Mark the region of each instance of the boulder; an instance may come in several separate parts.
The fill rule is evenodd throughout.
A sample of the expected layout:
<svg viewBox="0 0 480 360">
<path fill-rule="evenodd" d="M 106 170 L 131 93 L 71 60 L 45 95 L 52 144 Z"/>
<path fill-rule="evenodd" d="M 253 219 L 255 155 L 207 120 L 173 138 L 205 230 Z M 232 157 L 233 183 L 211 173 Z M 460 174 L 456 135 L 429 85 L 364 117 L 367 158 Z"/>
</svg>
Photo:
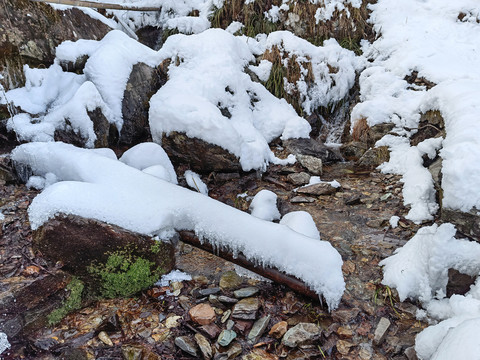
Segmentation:
<svg viewBox="0 0 480 360">
<path fill-rule="evenodd" d="M 72 215 L 58 215 L 46 223 L 33 233 L 33 245 L 35 250 L 39 251 L 47 258 L 55 262 L 61 262 L 66 270 L 88 282 L 91 278 L 90 266 L 97 264 L 105 264 L 111 255 L 116 252 L 128 250 L 128 255 L 133 259 L 144 259 L 152 263 L 164 272 L 171 271 L 175 262 L 173 245 L 163 242 L 158 242 L 146 236 L 131 232 L 120 227 L 91 219 L 87 219 Z"/>
<path fill-rule="evenodd" d="M 237 157 L 219 146 L 208 143 L 200 139 L 187 137 L 184 133 L 172 132 L 168 135 L 164 134 L 162 140 L 162 146 L 170 158 L 174 163 L 187 163 L 193 171 L 200 173 L 208 173 L 213 171 L 220 172 L 237 172 L 241 170 L 241 166 Z"/>
<path fill-rule="evenodd" d="M 318 183 L 316 184 L 310 185 L 302 187 L 298 189 L 297 188 L 297 193 L 302 194 L 318 196 L 323 195 L 329 195 L 333 194 L 339 190 L 339 189 L 334 187 L 329 183 Z"/>
<path fill-rule="evenodd" d="M 126 144 L 130 145 L 146 141 L 150 136 L 148 117 L 149 107 L 149 101 L 152 95 L 154 95 L 158 89 L 166 83 L 167 79 L 167 75 L 162 69 L 162 67 L 154 68 L 142 63 L 138 63 L 133 66 L 128 82 L 126 86 L 122 103 L 123 125 L 121 131 L 119 140 L 120 144 Z"/>
<path fill-rule="evenodd" d="M 336 162 L 341 160 L 340 156 L 323 144 L 313 139 L 309 138 L 303 138 L 299 139 L 291 139 L 283 141 L 283 144 L 287 151 L 297 156 L 300 155 L 308 155 L 320 159 L 324 163 Z"/>
<path fill-rule="evenodd" d="M 480 241 L 480 215 L 478 215 L 478 210 L 473 209 L 468 212 L 463 212 L 459 210 L 455 210 L 443 207 L 442 206 L 441 213 L 441 220 L 452 223 L 456 226 L 457 230 L 467 236 L 471 237 L 477 241 Z"/>
<path fill-rule="evenodd" d="M 368 149 L 361 157 L 356 164 L 357 165 L 363 167 L 370 168 L 374 168 L 380 165 L 385 162 L 389 161 L 390 157 L 390 154 L 387 146 L 379 146 L 381 147 L 376 147 Z"/>
<path fill-rule="evenodd" d="M 356 160 L 360 159 L 363 154 L 369 149 L 369 147 L 366 143 L 358 141 L 353 141 L 343 145 L 340 147 L 340 151 L 343 157 L 347 160 Z"/>
<path fill-rule="evenodd" d="M 23 65 L 27 64 L 33 67 L 43 66 L 47 67 L 52 64 L 55 57 L 55 48 L 65 40 L 92 39 L 96 40 L 104 37 L 111 29 L 101 21 L 91 18 L 81 10 L 74 8 L 63 11 L 55 10 L 48 4 L 23 0 L 4 0 L 2 4 L 2 10 L 0 14 L 0 62 L 0 75 L 4 76 L 0 81 L 6 90 L 23 86 L 24 82 Z"/>
</svg>

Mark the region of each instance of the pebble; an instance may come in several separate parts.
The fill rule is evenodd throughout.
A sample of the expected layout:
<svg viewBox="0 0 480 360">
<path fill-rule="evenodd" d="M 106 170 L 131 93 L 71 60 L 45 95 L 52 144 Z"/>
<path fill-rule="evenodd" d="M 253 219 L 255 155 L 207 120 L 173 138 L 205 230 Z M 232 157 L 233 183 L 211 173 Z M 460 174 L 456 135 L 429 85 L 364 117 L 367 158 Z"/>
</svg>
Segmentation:
<svg viewBox="0 0 480 360">
<path fill-rule="evenodd" d="M 233 308 L 232 317 L 237 319 L 252 320 L 256 319 L 256 315 L 260 305 L 258 298 L 246 298 L 239 301 Z"/>
<path fill-rule="evenodd" d="M 287 176 L 287 180 L 293 184 L 298 186 L 303 185 L 309 183 L 310 179 L 311 176 L 307 173 L 305 172 L 301 172 L 299 173 L 294 173 L 290 174 Z"/>
<path fill-rule="evenodd" d="M 211 323 L 211 324 L 201 326 L 199 329 L 203 332 L 211 339 L 213 339 L 217 337 L 221 331 L 221 330 L 215 323 Z"/>
<path fill-rule="evenodd" d="M 104 344 L 109 346 L 113 346 L 113 342 L 112 341 L 108 335 L 105 331 L 101 331 L 98 335 L 98 337 Z"/>
<path fill-rule="evenodd" d="M 256 343 L 261 336 L 262 336 L 266 329 L 270 321 L 271 317 L 270 315 L 263 317 L 256 321 L 253 326 L 248 335 L 247 340 L 252 343 Z"/>
<path fill-rule="evenodd" d="M 217 300 L 222 303 L 233 304 L 237 303 L 238 301 L 238 299 L 233 298 L 221 295 L 222 296 L 218 296 Z"/>
<path fill-rule="evenodd" d="M 251 297 L 255 295 L 259 292 L 259 289 L 255 287 L 249 287 L 240 289 L 234 291 L 234 296 L 239 299 Z"/>
<path fill-rule="evenodd" d="M 316 325 L 312 323 L 300 323 L 295 326 L 286 332 L 282 339 L 282 344 L 291 348 L 307 344 L 318 339 L 321 334 L 321 329 Z"/>
<path fill-rule="evenodd" d="M 187 336 L 182 336 L 175 338 L 174 342 L 176 346 L 177 346 L 182 350 L 187 353 L 195 357 L 198 357 L 198 351 L 195 342 Z"/>
<path fill-rule="evenodd" d="M 377 346 L 381 344 L 384 340 L 391 324 L 391 323 L 387 318 L 383 317 L 382 317 L 379 322 L 375 330 L 373 342 L 373 344 Z"/>
<path fill-rule="evenodd" d="M 140 360 L 142 357 L 143 352 L 144 348 L 140 346 L 128 345 L 123 345 L 121 349 L 122 350 L 122 354 L 124 359 L 133 360 Z"/>
<path fill-rule="evenodd" d="M 215 321 L 216 317 L 215 311 L 214 310 L 209 304 L 203 303 L 195 306 L 189 310 L 189 314 L 192 320 L 193 321 L 201 325 L 206 325 L 211 323 Z"/>
<path fill-rule="evenodd" d="M 310 197 L 299 196 L 295 196 L 289 201 L 292 203 L 311 203 L 315 202 L 315 199 Z"/>
<path fill-rule="evenodd" d="M 354 308 L 352 309 L 345 309 L 337 310 L 332 312 L 332 318 L 334 322 L 345 324 L 351 321 L 359 314 L 360 310 L 359 308 Z"/>
<path fill-rule="evenodd" d="M 416 352 L 414 346 L 411 346 L 405 350 L 404 354 L 407 358 L 409 360 L 417 360 L 418 358 L 416 354 Z"/>
<path fill-rule="evenodd" d="M 227 310 L 223 315 L 221 319 L 221 322 L 222 324 L 226 322 L 229 318 L 232 312 L 231 310 Z"/>
<path fill-rule="evenodd" d="M 324 195 L 330 195 L 335 193 L 335 192 L 339 189 L 334 187 L 328 183 L 317 183 L 319 184 L 315 184 L 303 187 L 297 189 L 297 193 L 302 194 L 313 195 L 317 196 Z"/>
<path fill-rule="evenodd" d="M 336 344 L 337 349 L 339 353 L 343 355 L 347 355 L 349 352 L 351 347 L 355 345 L 354 344 L 350 342 L 343 340 L 338 340 Z"/>
<path fill-rule="evenodd" d="M 210 295 L 219 293 L 222 290 L 218 287 L 214 287 L 212 288 L 208 288 L 199 290 L 199 294 L 202 296 L 208 296 Z"/>
<path fill-rule="evenodd" d="M 197 344 L 205 360 L 206 359 L 211 359 L 213 354 L 212 349 L 212 348 L 209 342 L 202 334 L 198 333 L 196 333 L 194 337 Z"/>
<path fill-rule="evenodd" d="M 237 288 L 241 285 L 243 281 L 241 277 L 234 271 L 229 271 L 224 273 L 221 277 L 220 282 L 219 284 L 221 289 L 228 290 Z"/>
<path fill-rule="evenodd" d="M 288 328 L 288 323 L 285 321 L 281 321 L 273 325 L 273 326 L 269 332 L 269 335 L 277 339 L 280 339 L 286 332 Z"/>
<path fill-rule="evenodd" d="M 167 318 L 165 323 L 165 327 L 169 329 L 172 328 L 178 327 L 179 325 L 178 320 L 182 317 L 180 316 L 171 316 Z"/>
<path fill-rule="evenodd" d="M 323 169 L 322 159 L 309 155 L 303 155 L 297 154 L 296 157 L 299 163 L 311 173 L 311 174 L 316 175 L 322 175 Z"/>
<path fill-rule="evenodd" d="M 229 345 L 237 336 L 236 332 L 232 330 L 222 330 L 217 340 L 218 344 L 225 347 Z"/>
<path fill-rule="evenodd" d="M 228 330 L 232 330 L 235 324 L 236 323 L 232 320 L 228 320 L 226 325 L 226 329 Z"/>
</svg>

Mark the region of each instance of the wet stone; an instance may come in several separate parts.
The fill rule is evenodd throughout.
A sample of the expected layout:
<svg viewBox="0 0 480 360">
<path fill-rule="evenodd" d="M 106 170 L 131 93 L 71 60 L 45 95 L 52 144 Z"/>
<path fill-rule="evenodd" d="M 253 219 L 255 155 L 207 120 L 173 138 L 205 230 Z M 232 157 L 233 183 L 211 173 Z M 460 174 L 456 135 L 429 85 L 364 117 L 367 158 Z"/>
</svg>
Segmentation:
<svg viewBox="0 0 480 360">
<path fill-rule="evenodd" d="M 234 304 L 238 302 L 238 299 L 233 298 L 221 295 L 222 296 L 218 296 L 218 298 L 217 298 L 219 302 L 229 304 Z"/>
<path fill-rule="evenodd" d="M 178 347 L 185 352 L 193 356 L 198 357 L 198 351 L 195 342 L 187 336 L 181 336 L 176 338 L 175 338 L 174 342 L 177 347 Z"/>
<path fill-rule="evenodd" d="M 248 287 L 246 288 L 239 289 L 235 291 L 234 292 L 234 296 L 239 299 L 251 297 L 255 295 L 259 292 L 259 289 L 255 287 Z"/>
<path fill-rule="evenodd" d="M 299 323 L 299 324 L 288 330 L 283 337 L 282 344 L 291 348 L 310 343 L 316 340 L 320 337 L 321 333 L 321 329 L 316 325 L 312 323 Z"/>
<path fill-rule="evenodd" d="M 202 334 L 198 333 L 194 335 L 194 337 L 197 344 L 205 360 L 206 359 L 211 359 L 213 353 L 212 350 L 211 346 L 209 342 Z"/>
<path fill-rule="evenodd" d="M 200 304 L 190 309 L 189 314 L 192 320 L 193 321 L 201 325 L 206 325 L 211 323 L 215 321 L 216 317 L 216 315 L 214 310 L 210 305 L 203 303 L 205 304 Z"/>
<path fill-rule="evenodd" d="M 281 338 L 286 332 L 288 328 L 288 325 L 286 321 L 281 321 L 272 326 L 271 330 L 269 331 L 269 335 L 277 339 Z"/>
<path fill-rule="evenodd" d="M 255 322 L 251 330 L 248 335 L 247 340 L 252 343 L 256 343 L 261 336 L 262 336 L 266 329 L 270 321 L 271 317 L 269 314 L 268 316 L 260 318 L 260 319 Z"/>
<path fill-rule="evenodd" d="M 201 326 L 199 329 L 204 333 L 211 339 L 213 339 L 217 337 L 221 331 L 221 330 L 216 324 L 212 323 L 210 324 Z"/>
<path fill-rule="evenodd" d="M 236 332 L 232 330 L 223 330 L 220 334 L 217 340 L 218 344 L 225 347 L 229 345 L 237 336 Z"/>
<path fill-rule="evenodd" d="M 220 288 L 228 290 L 237 288 L 241 285 L 243 281 L 241 277 L 234 271 L 228 271 L 223 274 L 220 280 Z"/>
<path fill-rule="evenodd" d="M 198 292 L 200 296 L 207 296 L 219 293 L 222 290 L 218 287 L 213 287 L 215 288 L 208 288 L 199 290 Z"/>
<path fill-rule="evenodd" d="M 246 321 L 238 320 L 235 322 L 234 329 L 236 330 L 242 334 L 246 334 L 246 333 L 252 326 L 252 322 L 250 321 Z"/>
<path fill-rule="evenodd" d="M 226 329 L 228 330 L 232 330 L 235 324 L 236 323 L 232 320 L 228 320 L 226 325 Z"/>
<path fill-rule="evenodd" d="M 299 172 L 301 173 L 294 173 L 290 174 L 287 176 L 287 180 L 291 183 L 298 186 L 306 184 L 310 181 L 310 177 L 311 177 L 308 173 L 304 172 Z"/>
<path fill-rule="evenodd" d="M 238 319 L 251 320 L 255 320 L 257 312 L 259 308 L 259 302 L 258 298 L 247 298 L 241 300 L 236 304 L 233 309 L 232 317 Z"/>
<path fill-rule="evenodd" d="M 382 317 L 379 322 L 376 328 L 374 335 L 373 344 L 377 346 L 381 344 L 384 340 L 391 324 L 391 323 L 387 318 L 383 317 Z"/>
</svg>

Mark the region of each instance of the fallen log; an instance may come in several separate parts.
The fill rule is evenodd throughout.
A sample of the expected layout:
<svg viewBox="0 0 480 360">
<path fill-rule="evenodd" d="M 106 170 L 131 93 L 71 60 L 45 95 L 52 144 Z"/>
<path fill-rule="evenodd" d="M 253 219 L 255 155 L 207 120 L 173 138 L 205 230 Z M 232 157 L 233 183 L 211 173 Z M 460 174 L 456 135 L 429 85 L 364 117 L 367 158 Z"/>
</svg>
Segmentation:
<svg viewBox="0 0 480 360">
<path fill-rule="evenodd" d="M 239 254 L 235 257 L 229 252 L 223 249 L 214 249 L 212 245 L 206 242 L 202 243 L 194 234 L 193 232 L 187 231 L 180 231 L 180 240 L 187 244 L 208 252 L 221 258 L 236 264 L 255 273 L 271 280 L 277 283 L 285 285 L 291 289 L 308 297 L 317 300 L 322 300 L 317 293 L 310 289 L 300 280 L 292 276 L 287 275 L 279 270 L 272 268 L 268 268 L 257 265 L 250 261 L 243 255 Z"/>
<path fill-rule="evenodd" d="M 30 0 L 36 2 L 49 3 L 65 5 L 74 6 L 93 8 L 100 9 L 116 10 L 139 11 L 160 11 L 161 7 L 138 7 L 125 5 L 106 3 L 97 2 L 80 0 Z"/>
</svg>

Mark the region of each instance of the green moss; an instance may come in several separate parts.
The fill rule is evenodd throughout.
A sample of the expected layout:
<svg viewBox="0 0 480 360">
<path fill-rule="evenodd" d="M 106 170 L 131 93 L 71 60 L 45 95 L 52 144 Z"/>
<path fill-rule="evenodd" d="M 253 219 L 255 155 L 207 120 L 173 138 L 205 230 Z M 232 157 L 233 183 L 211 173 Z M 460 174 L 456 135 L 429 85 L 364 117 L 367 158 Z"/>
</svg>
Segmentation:
<svg viewBox="0 0 480 360">
<path fill-rule="evenodd" d="M 101 286 L 100 292 L 102 297 L 108 298 L 125 297 L 131 296 L 151 286 L 160 276 L 163 272 L 160 267 L 155 267 L 155 263 L 143 258 L 133 255 L 133 250 L 127 246 L 127 248 L 110 253 L 107 262 L 104 264 L 95 263 L 88 267 L 89 272 L 99 279 Z M 156 250 L 156 244 L 152 246 L 152 251 Z M 160 246 L 158 243 L 158 252 Z"/>
<path fill-rule="evenodd" d="M 48 325 L 54 325 L 60 322 L 68 313 L 81 307 L 82 295 L 84 287 L 84 283 L 77 278 L 73 278 L 66 288 L 69 292 L 67 299 L 63 303 L 61 307 L 51 312 L 48 316 Z"/>
<path fill-rule="evenodd" d="M 283 98 L 285 95 L 284 83 L 285 69 L 279 61 L 275 61 L 272 66 L 271 72 L 269 77 L 264 86 L 274 95 L 279 98 Z"/>
<path fill-rule="evenodd" d="M 339 43 L 339 45 L 346 49 L 353 51 L 356 55 L 362 55 L 362 51 L 360 45 L 360 39 L 353 39 L 350 37 L 344 37 Z"/>
</svg>

